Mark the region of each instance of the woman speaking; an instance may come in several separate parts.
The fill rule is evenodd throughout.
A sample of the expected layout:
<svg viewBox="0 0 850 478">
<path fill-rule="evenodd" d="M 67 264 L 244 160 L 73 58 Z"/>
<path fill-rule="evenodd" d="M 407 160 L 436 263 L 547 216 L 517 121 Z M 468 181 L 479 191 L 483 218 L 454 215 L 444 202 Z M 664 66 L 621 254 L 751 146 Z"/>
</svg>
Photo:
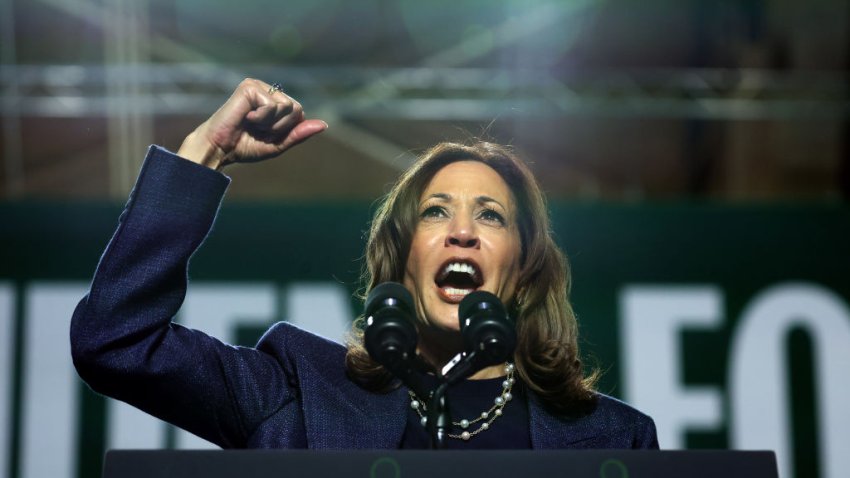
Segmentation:
<svg viewBox="0 0 850 478">
<path fill-rule="evenodd" d="M 253 348 L 237 347 L 171 322 L 186 295 L 188 261 L 210 230 L 230 179 L 219 171 L 231 163 L 266 161 L 328 128 L 324 121 L 305 119 L 301 106 L 277 86 L 250 79 L 242 82 L 228 101 L 185 139 L 177 154 L 151 147 L 115 233 L 102 256 L 89 291 L 77 307 L 71 325 L 72 355 L 79 374 L 95 391 L 126 402 L 225 448 L 428 448 L 428 398 L 403 384 L 365 351 L 361 317 L 345 347 L 282 322 L 271 327 Z M 593 390 L 594 375 L 585 376 L 579 357 L 576 319 L 567 298 L 569 279 L 566 260 L 551 237 L 544 197 L 530 171 L 508 148 L 488 143 L 466 145 L 443 143 L 432 148 L 399 178 L 373 218 L 365 255 L 366 292 L 386 282 L 400 282 L 411 296 L 417 359 L 436 372 L 465 350 L 458 317 L 458 305 L 472 292 L 485 291 L 497 296 L 515 322 L 516 349 L 504 363 L 490 364 L 448 388 L 452 419 L 446 424 L 447 448 L 658 448 L 653 420 L 627 405 Z M 422 376 L 428 388 L 438 384 L 439 372 Z"/>
</svg>

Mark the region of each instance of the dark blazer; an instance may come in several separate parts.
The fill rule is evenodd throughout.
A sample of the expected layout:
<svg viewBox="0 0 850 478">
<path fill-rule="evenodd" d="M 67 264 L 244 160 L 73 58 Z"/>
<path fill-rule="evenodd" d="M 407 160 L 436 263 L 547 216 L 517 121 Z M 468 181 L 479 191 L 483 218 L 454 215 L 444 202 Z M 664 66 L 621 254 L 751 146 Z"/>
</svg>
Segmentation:
<svg viewBox="0 0 850 478">
<path fill-rule="evenodd" d="M 189 259 L 208 234 L 229 181 L 228 177 L 152 146 L 114 235 L 99 262 L 90 290 L 77 307 L 71 323 L 72 357 L 80 375 L 94 390 L 128 403 L 224 447 L 341 449 L 356 448 L 399 448 L 404 431 L 409 400 L 404 387 L 383 395 L 366 391 L 348 379 L 344 367 L 345 347 L 282 322 L 269 329 L 254 348 L 230 346 L 208 335 L 170 322 L 185 297 Z M 531 437 L 533 448 L 658 448 L 653 420 L 618 400 L 600 394 L 595 409 L 579 419 L 562 419 L 547 412 L 532 392 L 528 401 Z"/>
</svg>

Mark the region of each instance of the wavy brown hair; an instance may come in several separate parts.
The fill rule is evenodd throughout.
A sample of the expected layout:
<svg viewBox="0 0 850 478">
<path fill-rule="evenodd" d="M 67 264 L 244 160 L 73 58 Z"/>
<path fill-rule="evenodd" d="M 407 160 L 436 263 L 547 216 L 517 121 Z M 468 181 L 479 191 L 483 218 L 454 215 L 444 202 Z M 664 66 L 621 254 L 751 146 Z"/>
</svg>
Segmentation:
<svg viewBox="0 0 850 478">
<path fill-rule="evenodd" d="M 553 239 L 545 198 L 530 170 L 510 147 L 484 142 L 472 144 L 441 143 L 428 150 L 400 177 L 378 208 L 372 222 L 366 247 L 363 277 L 366 294 L 378 284 L 389 281 L 402 282 L 410 245 L 418 220 L 417 207 L 422 193 L 437 172 L 450 163 L 469 160 L 482 162 L 496 171 L 509 186 L 517 206 L 517 226 L 522 244 L 519 276 L 515 297 L 508 306 L 516 320 L 518 341 L 514 357 L 518 376 L 541 400 L 546 407 L 558 414 L 571 415 L 592 404 L 594 399 L 593 387 L 598 374 L 594 371 L 586 377 L 579 355 L 577 322 L 568 298 L 570 279 L 568 262 Z M 362 316 L 355 321 L 346 356 L 346 367 L 353 380 L 373 391 L 390 391 L 396 383 L 390 373 L 371 358 L 363 345 Z"/>
</svg>

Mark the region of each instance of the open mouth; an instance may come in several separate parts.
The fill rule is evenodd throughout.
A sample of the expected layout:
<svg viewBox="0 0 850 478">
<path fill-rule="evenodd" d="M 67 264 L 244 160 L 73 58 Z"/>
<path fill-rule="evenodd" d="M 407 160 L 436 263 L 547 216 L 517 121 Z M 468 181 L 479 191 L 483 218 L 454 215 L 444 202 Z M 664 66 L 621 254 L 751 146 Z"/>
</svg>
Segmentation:
<svg viewBox="0 0 850 478">
<path fill-rule="evenodd" d="M 446 301 L 454 303 L 459 303 L 465 296 L 479 288 L 483 283 L 483 275 L 479 267 L 474 261 L 467 259 L 458 259 L 454 258 L 445 262 L 438 271 L 435 278 L 435 282 L 441 294 Z"/>
</svg>

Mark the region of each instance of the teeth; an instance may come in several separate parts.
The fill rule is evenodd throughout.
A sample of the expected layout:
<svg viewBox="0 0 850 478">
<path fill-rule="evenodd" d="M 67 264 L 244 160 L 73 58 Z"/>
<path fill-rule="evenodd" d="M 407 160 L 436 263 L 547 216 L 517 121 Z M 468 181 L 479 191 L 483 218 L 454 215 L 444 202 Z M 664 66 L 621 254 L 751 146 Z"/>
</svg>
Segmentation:
<svg viewBox="0 0 850 478">
<path fill-rule="evenodd" d="M 445 271 L 446 273 L 451 272 L 467 273 L 468 274 L 473 275 L 477 274 L 475 268 L 471 264 L 459 263 L 451 263 L 447 265 Z"/>
<path fill-rule="evenodd" d="M 455 296 L 464 296 L 472 292 L 472 290 L 464 289 L 459 289 L 448 287 L 447 287 L 443 289 L 448 295 Z"/>
</svg>

